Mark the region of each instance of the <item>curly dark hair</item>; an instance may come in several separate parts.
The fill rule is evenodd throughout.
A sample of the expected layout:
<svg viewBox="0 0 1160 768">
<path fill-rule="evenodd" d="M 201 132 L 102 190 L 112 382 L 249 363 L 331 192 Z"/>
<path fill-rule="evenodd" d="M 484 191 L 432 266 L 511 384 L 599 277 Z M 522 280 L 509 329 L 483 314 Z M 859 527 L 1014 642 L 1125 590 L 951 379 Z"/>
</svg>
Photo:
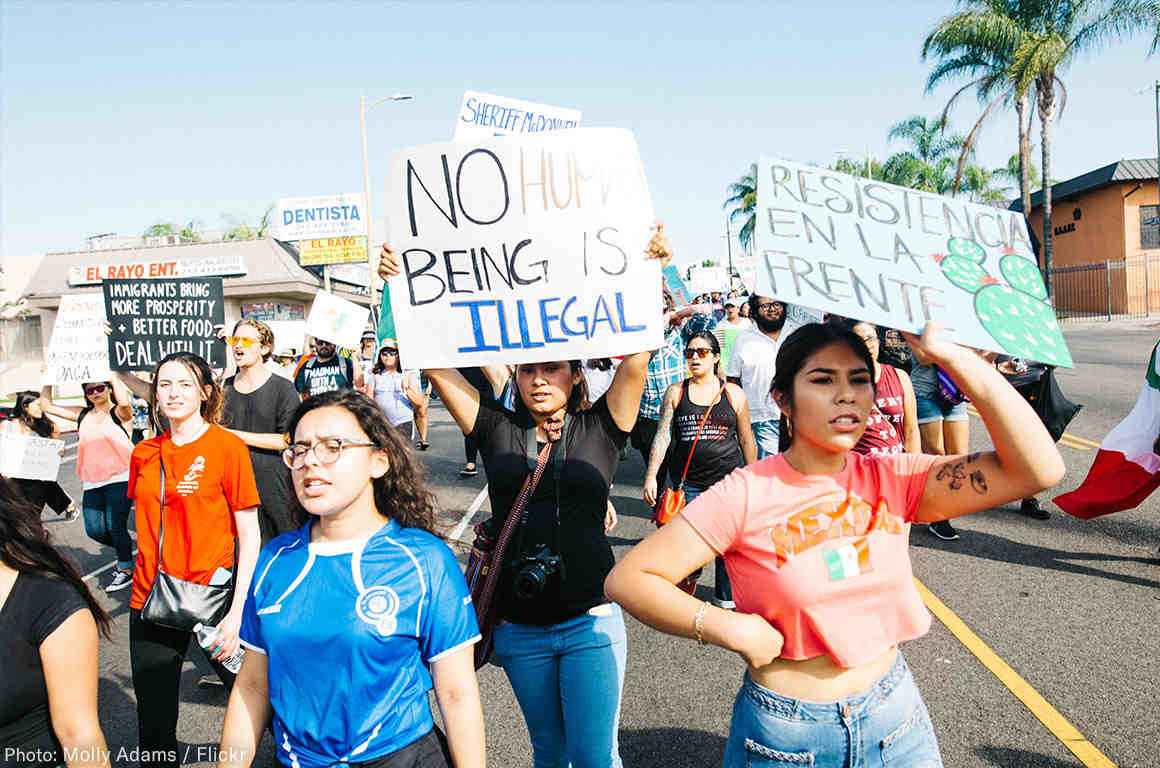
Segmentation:
<svg viewBox="0 0 1160 768">
<path fill-rule="evenodd" d="M 92 595 L 75 565 L 55 548 L 40 519 L 40 510 L 30 505 L 12 480 L 0 475 L 0 562 L 19 572 L 49 576 L 61 579 L 74 587 L 85 601 L 101 633 L 108 639 L 111 619 Z"/>
<path fill-rule="evenodd" d="M 391 518 L 404 527 L 418 528 L 437 535 L 436 524 L 436 497 L 426 484 L 423 467 L 399 431 L 391 427 L 379 406 L 364 394 L 347 388 L 319 394 L 311 397 L 301 403 L 290 420 L 288 431 L 292 438 L 302 418 L 313 410 L 330 407 L 344 409 L 354 416 L 369 441 L 386 454 L 391 468 L 382 477 L 373 480 L 375 506 L 379 513 Z M 301 524 L 312 517 L 295 499 L 295 513 Z"/>
</svg>

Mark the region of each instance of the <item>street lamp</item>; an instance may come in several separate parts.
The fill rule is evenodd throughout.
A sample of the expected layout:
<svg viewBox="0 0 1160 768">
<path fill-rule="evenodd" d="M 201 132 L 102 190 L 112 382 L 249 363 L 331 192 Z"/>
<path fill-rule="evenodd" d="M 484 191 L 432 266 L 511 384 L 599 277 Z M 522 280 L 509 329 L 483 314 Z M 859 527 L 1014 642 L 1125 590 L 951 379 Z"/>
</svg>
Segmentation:
<svg viewBox="0 0 1160 768">
<path fill-rule="evenodd" d="M 366 113 L 375 107 L 388 102 L 399 102 L 412 100 L 413 96 L 409 94 L 396 93 L 368 104 L 364 93 L 360 94 L 359 113 L 361 139 L 364 194 L 364 210 L 366 225 L 366 242 L 369 273 L 368 280 L 368 288 L 370 308 L 372 322 L 377 330 L 378 322 L 378 307 L 379 303 L 376 299 L 377 277 L 377 255 L 372 246 L 373 222 L 373 209 L 371 198 L 368 151 L 367 146 Z"/>
</svg>

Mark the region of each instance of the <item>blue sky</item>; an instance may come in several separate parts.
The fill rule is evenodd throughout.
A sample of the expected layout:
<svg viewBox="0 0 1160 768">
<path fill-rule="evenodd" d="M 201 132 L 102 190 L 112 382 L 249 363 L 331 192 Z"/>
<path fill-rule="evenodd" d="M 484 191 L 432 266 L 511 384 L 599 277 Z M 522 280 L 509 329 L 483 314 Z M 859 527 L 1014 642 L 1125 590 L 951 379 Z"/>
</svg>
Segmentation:
<svg viewBox="0 0 1160 768">
<path fill-rule="evenodd" d="M 274 198 L 362 190 L 357 100 L 405 90 L 415 101 L 378 107 L 368 119 L 375 214 L 382 216 L 388 157 L 400 147 L 450 139 L 462 92 L 468 88 L 581 109 L 585 125 L 625 126 L 637 134 L 657 213 L 664 219 L 680 261 L 725 257 L 724 188 L 762 153 L 808 162 L 831 163 L 839 153 L 884 155 L 888 126 L 912 114 L 937 114 L 951 89 L 925 96 L 920 41 L 940 16 L 954 9 L 951 2 L 692 3 L 394 4 L 351 2 L 25 2 L 6 0 L 0 6 L 0 196 L 0 257 L 82 248 L 85 236 L 100 233 L 138 234 L 153 222 L 198 219 L 208 228 L 220 227 L 224 214 L 255 221 Z M 1160 72 L 1160 57 L 1146 59 L 1147 40 L 1140 38 L 1078 62 L 1064 77 L 1071 98 L 1056 132 L 1054 177 L 1062 180 L 1124 157 L 1152 157 L 1157 151 L 1151 83 Z M 985 130 L 979 159 L 998 166 L 1016 149 L 1014 117 L 1005 115 Z M 978 114 L 969 98 L 954 116 L 964 131 Z"/>
</svg>

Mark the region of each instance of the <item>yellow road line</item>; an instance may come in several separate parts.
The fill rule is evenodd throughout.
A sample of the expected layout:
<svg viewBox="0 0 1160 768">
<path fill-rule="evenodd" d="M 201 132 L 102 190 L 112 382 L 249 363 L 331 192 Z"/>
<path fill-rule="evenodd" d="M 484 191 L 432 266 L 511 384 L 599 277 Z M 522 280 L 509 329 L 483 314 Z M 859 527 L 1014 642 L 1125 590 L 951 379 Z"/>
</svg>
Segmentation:
<svg viewBox="0 0 1160 768">
<path fill-rule="evenodd" d="M 1059 444 L 1077 450 L 1094 450 L 1099 448 L 1099 443 L 1073 434 L 1066 431 L 1059 441 Z M 967 408 L 969 414 L 976 417 L 981 418 L 979 413 L 972 405 L 968 405 Z"/>
<path fill-rule="evenodd" d="M 1088 768 L 1116 768 L 1114 763 L 1086 738 L 1024 679 L 999 656 L 948 607 L 916 578 L 915 583 L 926 606 L 971 653 L 1014 694 L 1049 731 Z"/>
</svg>

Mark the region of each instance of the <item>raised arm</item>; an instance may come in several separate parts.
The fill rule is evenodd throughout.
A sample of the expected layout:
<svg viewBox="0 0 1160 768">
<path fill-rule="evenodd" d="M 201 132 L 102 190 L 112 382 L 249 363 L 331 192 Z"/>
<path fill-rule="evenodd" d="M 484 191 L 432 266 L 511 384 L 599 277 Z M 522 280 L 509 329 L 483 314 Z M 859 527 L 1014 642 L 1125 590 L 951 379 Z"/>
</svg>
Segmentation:
<svg viewBox="0 0 1160 768">
<path fill-rule="evenodd" d="M 455 369 L 432 369 L 425 372 L 442 401 L 457 423 L 464 435 L 469 435 L 474 429 L 480 406 L 480 392 Z"/>
<path fill-rule="evenodd" d="M 623 432 L 631 432 L 638 416 L 651 352 L 640 352 L 625 357 L 618 368 L 611 385 L 604 397 L 609 411 L 614 421 Z"/>
<path fill-rule="evenodd" d="M 655 436 L 650 451 L 642 492 L 643 499 L 650 508 L 655 506 L 659 492 L 657 474 L 671 443 L 671 426 L 682 384 L 678 383 L 670 386 L 665 394 Z"/>
<path fill-rule="evenodd" d="M 115 390 L 118 383 L 121 385 L 135 396 L 146 401 L 150 401 L 151 389 L 151 383 L 137 375 L 129 372 L 114 372 L 112 376 Z"/>
<path fill-rule="evenodd" d="M 974 404 L 986 427 L 994 448 L 992 452 L 941 457 L 930 469 L 915 520 L 919 522 L 933 522 L 958 517 L 1033 495 L 1055 484 L 1063 477 L 1065 466 L 1056 446 L 1037 415 L 1019 393 L 990 365 L 973 352 L 938 337 L 939 328 L 929 323 L 921 338 L 905 334 L 921 364 L 934 363 L 943 368 Z"/>
<path fill-rule="evenodd" d="M 52 400 L 52 385 L 47 385 L 42 387 L 39 402 L 42 411 L 46 414 L 55 417 L 75 422 L 83 409 L 79 407 L 71 406 L 63 406 L 55 404 Z"/>
<path fill-rule="evenodd" d="M 921 438 L 917 420 L 917 405 L 912 383 L 908 374 L 900 369 L 896 369 L 903 392 L 903 432 L 902 436 L 904 447 L 904 451 L 908 453 L 921 453 Z"/>
<path fill-rule="evenodd" d="M 123 423 L 131 423 L 133 417 L 132 400 L 132 395 L 129 388 L 118 376 L 113 376 L 111 382 L 113 390 L 113 396 L 114 408 L 117 418 Z M 148 399 L 147 393 L 143 399 Z"/>
</svg>

